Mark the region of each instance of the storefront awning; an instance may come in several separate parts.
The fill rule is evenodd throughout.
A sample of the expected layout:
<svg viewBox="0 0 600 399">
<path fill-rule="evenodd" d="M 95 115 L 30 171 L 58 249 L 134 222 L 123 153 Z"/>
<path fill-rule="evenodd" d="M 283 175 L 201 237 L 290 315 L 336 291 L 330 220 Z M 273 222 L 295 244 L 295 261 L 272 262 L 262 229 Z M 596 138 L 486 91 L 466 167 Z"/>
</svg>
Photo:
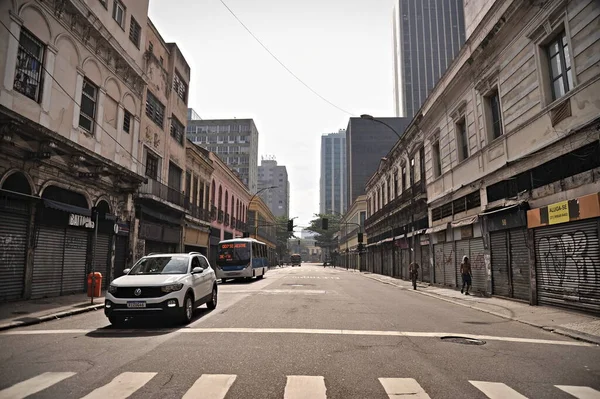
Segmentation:
<svg viewBox="0 0 600 399">
<path fill-rule="evenodd" d="M 456 221 L 451 222 L 450 224 L 453 228 L 465 226 L 473 224 L 478 221 L 478 215 L 477 215 L 470 217 L 466 218 Z"/>
<path fill-rule="evenodd" d="M 143 205 L 140 205 L 140 211 L 156 219 L 177 225 L 181 225 L 181 220 L 178 218 L 173 217 L 153 210 Z"/>
<path fill-rule="evenodd" d="M 431 227 L 425 230 L 425 234 L 430 234 L 435 233 L 446 230 L 448 226 L 447 224 L 443 224 L 437 226 Z"/>
<path fill-rule="evenodd" d="M 426 231 L 426 229 L 420 229 L 422 230 L 417 230 L 413 232 L 409 232 L 407 235 L 407 237 L 412 237 L 414 235 L 420 235 L 425 233 Z"/>
<path fill-rule="evenodd" d="M 83 216 L 91 217 L 91 210 L 86 208 L 76 206 L 48 199 L 44 199 L 44 205 L 49 208 Z"/>
</svg>

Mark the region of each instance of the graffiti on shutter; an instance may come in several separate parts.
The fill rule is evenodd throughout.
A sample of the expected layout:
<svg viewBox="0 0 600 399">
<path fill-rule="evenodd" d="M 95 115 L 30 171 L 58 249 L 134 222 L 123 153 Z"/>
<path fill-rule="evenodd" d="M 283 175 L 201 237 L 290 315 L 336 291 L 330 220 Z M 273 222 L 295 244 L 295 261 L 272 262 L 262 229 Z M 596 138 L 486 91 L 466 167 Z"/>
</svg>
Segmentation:
<svg viewBox="0 0 600 399">
<path fill-rule="evenodd" d="M 456 279 L 456 259 L 454 245 L 454 241 L 449 243 L 444 243 L 444 285 L 451 287 L 456 287 L 457 284 Z"/>
<path fill-rule="evenodd" d="M 3 212 L 0 215 L 1 220 L 0 227 L 0 301 L 22 298 L 24 285 L 26 243 L 27 239 L 27 229 L 29 216 L 20 214 L 11 214 Z"/>
<path fill-rule="evenodd" d="M 492 288 L 493 295 L 510 296 L 511 292 L 509 284 L 508 255 L 507 231 L 498 231 L 490 233 L 491 249 Z"/>
<path fill-rule="evenodd" d="M 444 243 L 434 245 L 434 274 L 435 283 L 440 284 L 444 284 L 444 254 L 443 249 Z"/>
<path fill-rule="evenodd" d="M 598 231 L 599 218 L 585 221 L 567 223 L 535 229 L 535 239 L 536 267 L 538 300 L 540 304 L 546 304 L 555 305 L 595 312 L 600 312 L 600 253 Z"/>
<path fill-rule="evenodd" d="M 529 300 L 530 296 L 530 288 L 529 249 L 527 246 L 527 229 L 515 229 L 508 232 L 510 241 L 510 262 L 513 293 L 513 297 L 518 299 Z"/>
<path fill-rule="evenodd" d="M 464 240 L 456 241 L 456 267 L 455 271 L 456 275 L 456 280 L 458 285 L 462 285 L 462 277 L 461 273 L 460 268 L 462 262 L 463 256 L 467 256 L 470 260 L 473 266 L 473 260 L 470 255 L 469 250 L 469 239 Z"/>
<path fill-rule="evenodd" d="M 430 254 L 429 245 L 422 245 L 421 248 L 421 254 L 422 278 L 424 282 L 431 282 L 430 259 Z"/>
<path fill-rule="evenodd" d="M 483 238 L 477 238 L 469 240 L 470 257 L 472 270 L 472 283 L 473 291 L 476 292 L 487 293 L 487 272 L 485 263 Z"/>
</svg>

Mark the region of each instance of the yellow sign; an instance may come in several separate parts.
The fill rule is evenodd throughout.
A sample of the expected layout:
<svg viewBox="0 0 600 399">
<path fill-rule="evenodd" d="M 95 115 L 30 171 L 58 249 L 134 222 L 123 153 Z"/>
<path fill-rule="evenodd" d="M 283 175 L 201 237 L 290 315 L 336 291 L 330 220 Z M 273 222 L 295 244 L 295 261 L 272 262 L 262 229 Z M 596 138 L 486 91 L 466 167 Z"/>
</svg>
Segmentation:
<svg viewBox="0 0 600 399">
<path fill-rule="evenodd" d="M 556 203 L 548 206 L 549 225 L 556 224 L 567 222 L 570 220 L 568 204 L 568 201 L 561 201 L 563 202 Z"/>
</svg>

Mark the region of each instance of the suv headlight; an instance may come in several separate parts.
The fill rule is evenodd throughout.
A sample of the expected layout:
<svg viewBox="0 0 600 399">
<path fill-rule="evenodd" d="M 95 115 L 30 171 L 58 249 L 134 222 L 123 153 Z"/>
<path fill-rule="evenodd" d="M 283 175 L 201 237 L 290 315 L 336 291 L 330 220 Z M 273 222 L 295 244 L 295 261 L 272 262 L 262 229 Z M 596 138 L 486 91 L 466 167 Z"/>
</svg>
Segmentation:
<svg viewBox="0 0 600 399">
<path fill-rule="evenodd" d="M 110 285 L 108 291 L 109 293 L 113 294 L 117 292 L 117 287 L 113 285 Z"/>
<path fill-rule="evenodd" d="M 176 284 L 172 284 L 161 287 L 161 291 L 167 293 L 177 291 L 182 289 L 183 285 L 182 283 L 178 283 Z"/>
</svg>

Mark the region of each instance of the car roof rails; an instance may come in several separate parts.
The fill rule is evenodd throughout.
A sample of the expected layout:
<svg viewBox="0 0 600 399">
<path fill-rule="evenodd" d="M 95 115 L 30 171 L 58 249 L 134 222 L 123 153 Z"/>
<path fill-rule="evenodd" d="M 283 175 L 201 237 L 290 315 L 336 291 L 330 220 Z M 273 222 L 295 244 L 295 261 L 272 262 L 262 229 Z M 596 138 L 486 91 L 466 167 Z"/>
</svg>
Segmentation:
<svg viewBox="0 0 600 399">
<path fill-rule="evenodd" d="M 190 252 L 188 253 L 189 255 L 196 254 L 202 255 L 202 253 L 195 251 Z"/>
</svg>

